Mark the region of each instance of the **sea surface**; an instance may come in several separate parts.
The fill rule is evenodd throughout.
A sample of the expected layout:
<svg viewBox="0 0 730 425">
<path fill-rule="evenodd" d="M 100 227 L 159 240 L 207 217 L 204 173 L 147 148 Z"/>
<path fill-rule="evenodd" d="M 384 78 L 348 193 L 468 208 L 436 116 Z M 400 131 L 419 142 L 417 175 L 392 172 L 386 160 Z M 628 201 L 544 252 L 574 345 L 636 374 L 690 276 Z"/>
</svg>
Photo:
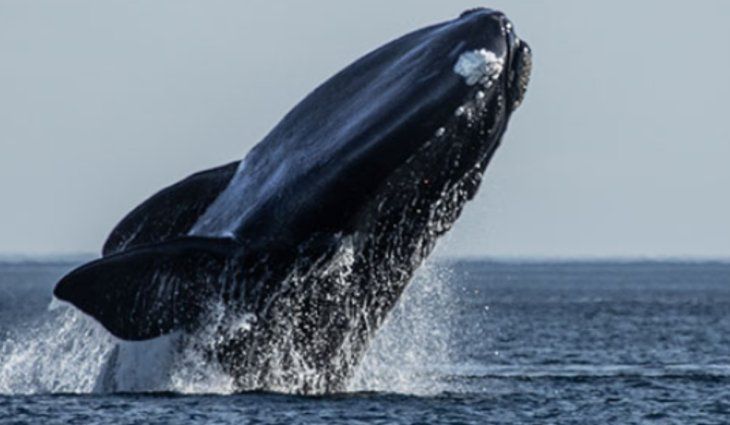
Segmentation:
<svg viewBox="0 0 730 425">
<path fill-rule="evenodd" d="M 97 423 L 110 424 L 335 424 L 730 424 L 730 264 L 717 262 L 549 262 L 453 261 L 433 263 L 422 269 L 374 342 L 347 393 L 315 396 L 262 393 L 233 394 L 225 379 L 192 360 L 170 366 L 160 343 L 123 343 L 119 349 L 125 358 L 120 392 L 107 393 L 100 382 L 108 358 L 119 344 L 93 321 L 67 307 L 50 302 L 54 282 L 75 264 L 59 262 L 0 262 L 0 423 L 77 424 Z"/>
</svg>

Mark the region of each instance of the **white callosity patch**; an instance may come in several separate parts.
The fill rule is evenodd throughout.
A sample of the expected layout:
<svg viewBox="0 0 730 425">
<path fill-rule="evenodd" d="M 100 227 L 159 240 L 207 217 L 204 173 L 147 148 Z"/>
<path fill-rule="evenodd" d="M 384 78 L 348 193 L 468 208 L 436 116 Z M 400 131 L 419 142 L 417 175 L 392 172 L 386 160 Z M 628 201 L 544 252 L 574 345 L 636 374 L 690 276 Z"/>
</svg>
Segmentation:
<svg viewBox="0 0 730 425">
<path fill-rule="evenodd" d="M 503 70 L 504 62 L 502 58 L 498 58 L 494 53 L 485 49 L 478 49 L 476 50 L 468 51 L 461 54 L 454 67 L 454 72 L 464 78 L 466 83 L 471 86 L 480 83 L 485 85 L 496 79 Z"/>
</svg>

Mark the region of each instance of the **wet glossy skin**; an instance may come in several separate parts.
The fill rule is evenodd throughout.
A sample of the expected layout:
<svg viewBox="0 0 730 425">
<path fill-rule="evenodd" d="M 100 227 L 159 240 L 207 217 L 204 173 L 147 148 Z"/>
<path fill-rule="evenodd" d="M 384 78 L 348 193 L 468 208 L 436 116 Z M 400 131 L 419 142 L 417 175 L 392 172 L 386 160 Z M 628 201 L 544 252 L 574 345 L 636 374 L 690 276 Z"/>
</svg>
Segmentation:
<svg viewBox="0 0 730 425">
<path fill-rule="evenodd" d="M 229 307 L 208 349 L 243 389 L 298 388 L 302 393 L 341 389 L 374 334 L 439 236 L 448 231 L 480 186 L 482 175 L 500 142 L 513 109 L 521 102 L 530 72 L 529 47 L 515 36 L 510 22 L 499 12 L 479 8 L 447 22 L 413 32 L 368 54 L 328 80 L 293 109 L 237 166 L 233 164 L 197 174 L 159 193 L 128 215 L 109 237 L 104 258 L 73 271 L 57 285 L 55 295 L 74 304 L 123 339 L 148 339 L 182 328 L 194 334 L 209 321 L 208 307 L 217 301 Z M 227 329 L 243 313 L 256 318 L 245 332 Z M 301 382 L 301 365 L 318 372 Z"/>
<path fill-rule="evenodd" d="M 502 14 L 487 10 L 477 10 L 456 19 L 411 33 L 365 56 L 326 82 L 300 103 L 244 159 L 232 181 L 193 228 L 191 234 L 201 236 L 232 236 L 241 241 L 256 244 L 297 243 L 314 232 L 338 232 L 352 227 L 353 217 L 382 186 L 388 177 L 431 138 L 436 131 L 450 120 L 455 110 L 464 103 L 473 89 L 453 69 L 460 55 L 476 49 L 486 49 L 507 63 L 515 38 L 506 28 L 510 25 Z M 487 90 L 486 96 L 495 96 L 498 90 Z"/>
</svg>

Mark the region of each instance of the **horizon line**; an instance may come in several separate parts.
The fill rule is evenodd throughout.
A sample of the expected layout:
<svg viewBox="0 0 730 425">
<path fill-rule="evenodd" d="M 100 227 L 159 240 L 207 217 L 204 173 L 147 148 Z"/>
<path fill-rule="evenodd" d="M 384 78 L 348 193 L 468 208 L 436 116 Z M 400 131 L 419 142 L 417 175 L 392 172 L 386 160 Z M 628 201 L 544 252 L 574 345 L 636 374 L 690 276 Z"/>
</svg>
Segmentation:
<svg viewBox="0 0 730 425">
<path fill-rule="evenodd" d="M 443 263 L 466 262 L 522 263 L 655 263 L 730 263 L 730 256 L 689 255 L 597 255 L 593 254 L 581 255 L 516 255 L 512 254 L 500 255 L 437 255 L 425 261 Z M 69 263 L 90 261 L 101 257 L 101 255 L 88 252 L 68 253 L 6 253 L 0 252 L 0 263 L 13 263 L 17 264 L 26 263 Z"/>
</svg>

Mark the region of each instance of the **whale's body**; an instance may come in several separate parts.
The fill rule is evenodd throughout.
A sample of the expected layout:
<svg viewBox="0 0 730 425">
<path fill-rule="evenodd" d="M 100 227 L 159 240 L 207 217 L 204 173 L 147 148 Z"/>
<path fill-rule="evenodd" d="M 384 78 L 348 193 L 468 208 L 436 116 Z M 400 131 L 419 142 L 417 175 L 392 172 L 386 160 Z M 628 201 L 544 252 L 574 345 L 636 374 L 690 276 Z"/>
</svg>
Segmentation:
<svg viewBox="0 0 730 425">
<path fill-rule="evenodd" d="M 218 322 L 211 358 L 235 377 L 241 389 L 291 388 L 303 392 L 340 390 L 376 331 L 435 242 L 457 219 L 465 202 L 475 195 L 486 167 L 505 132 L 509 116 L 522 100 L 530 70 L 530 48 L 513 34 L 511 23 L 499 12 L 479 8 L 447 22 L 415 31 L 370 53 L 331 78 L 297 105 L 242 161 L 201 172 L 159 192 L 125 217 L 106 241 L 102 258 L 72 271 L 57 284 L 55 295 L 97 319 L 113 334 L 122 339 L 143 340 L 180 330 L 193 334 L 209 327 L 213 312 L 223 306 L 226 312 Z"/>
</svg>

